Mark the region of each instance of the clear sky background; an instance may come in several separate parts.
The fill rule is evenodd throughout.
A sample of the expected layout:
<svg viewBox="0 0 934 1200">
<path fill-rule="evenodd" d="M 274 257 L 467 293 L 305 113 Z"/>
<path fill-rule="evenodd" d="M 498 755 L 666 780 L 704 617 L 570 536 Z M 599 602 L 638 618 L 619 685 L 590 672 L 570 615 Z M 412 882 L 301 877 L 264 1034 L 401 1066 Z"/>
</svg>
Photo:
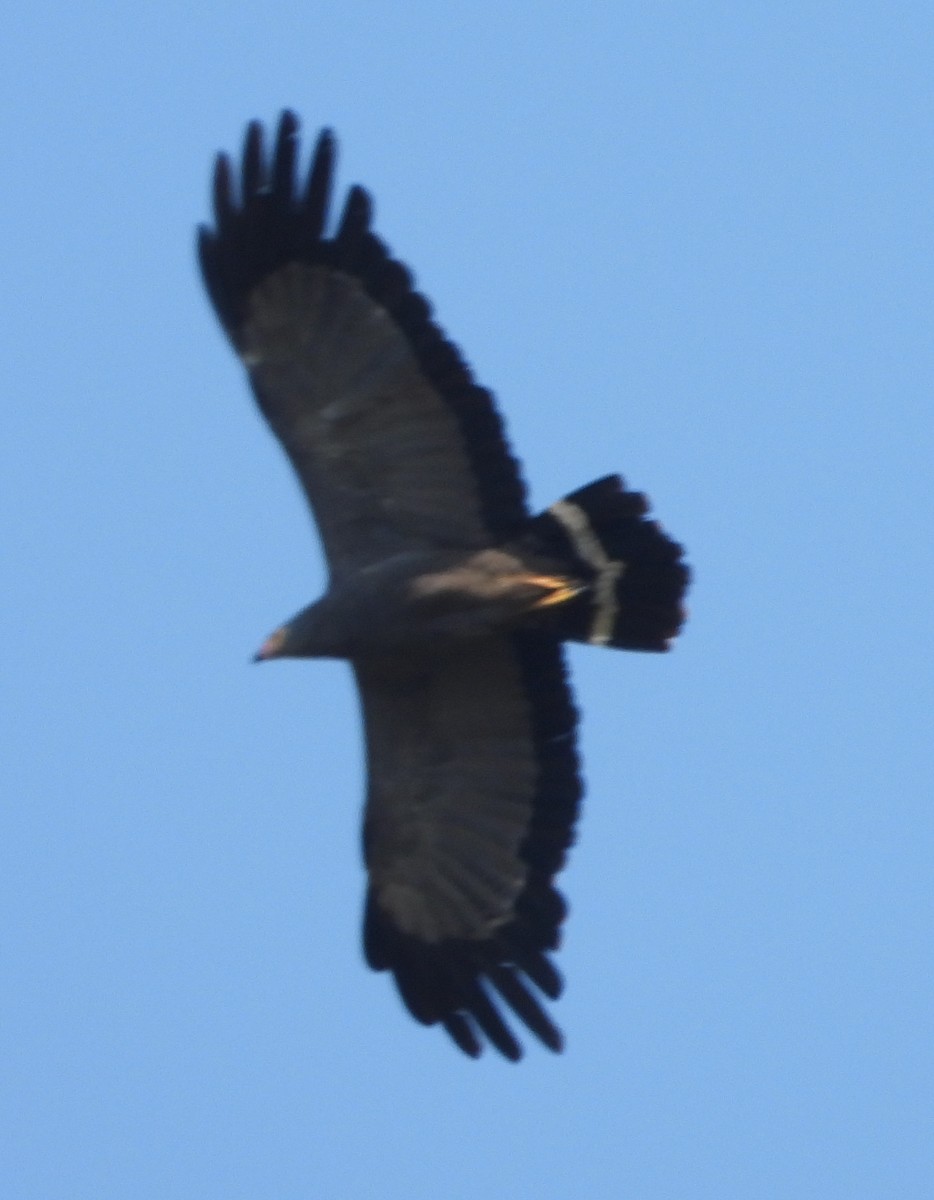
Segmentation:
<svg viewBox="0 0 934 1200">
<path fill-rule="evenodd" d="M 934 1192 L 934 881 L 932 620 L 934 11 L 929 3 L 390 3 L 68 4 L 13 0 L 0 43 L 3 423 L 0 451 L 2 673 L 0 677 L 0 1194 L 13 1200 L 513 1200 L 787 1200 L 927 1200 Z M 572 649 L 588 789 L 578 846 L 563 881 L 573 909 L 559 961 L 569 985 L 555 1011 L 569 1043 L 561 1058 L 531 1046 L 521 1065 L 464 1059 L 440 1032 L 419 1028 L 360 956 L 362 752 L 356 700 L 343 664 L 248 664 L 261 639 L 323 586 L 322 557 L 301 497 L 206 303 L 192 254 L 215 150 L 238 148 L 247 118 L 273 120 L 284 105 L 339 132 L 341 187 L 359 180 L 375 194 L 378 231 L 415 271 L 441 322 L 500 401 L 538 507 L 609 470 L 646 492 L 696 568 L 690 625 L 669 657 Z"/>
</svg>

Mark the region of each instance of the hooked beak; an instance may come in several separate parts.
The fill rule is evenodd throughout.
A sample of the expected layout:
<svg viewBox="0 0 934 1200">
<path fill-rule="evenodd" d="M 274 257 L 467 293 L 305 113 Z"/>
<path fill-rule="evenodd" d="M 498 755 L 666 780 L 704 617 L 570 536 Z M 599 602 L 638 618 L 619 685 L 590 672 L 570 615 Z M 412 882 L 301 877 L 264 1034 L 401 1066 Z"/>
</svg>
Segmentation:
<svg viewBox="0 0 934 1200">
<path fill-rule="evenodd" d="M 261 662 L 281 656 L 282 649 L 286 639 L 286 628 L 279 628 L 270 635 L 252 658 L 252 662 Z"/>
</svg>

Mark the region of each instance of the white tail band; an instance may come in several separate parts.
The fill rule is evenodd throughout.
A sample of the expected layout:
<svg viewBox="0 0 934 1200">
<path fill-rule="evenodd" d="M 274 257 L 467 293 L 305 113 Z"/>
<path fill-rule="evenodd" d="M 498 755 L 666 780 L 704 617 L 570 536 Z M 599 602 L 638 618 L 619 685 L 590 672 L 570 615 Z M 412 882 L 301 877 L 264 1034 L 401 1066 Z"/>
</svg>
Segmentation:
<svg viewBox="0 0 934 1200">
<path fill-rule="evenodd" d="M 561 524 L 570 538 L 578 556 L 598 573 L 594 586 L 594 614 L 587 640 L 590 644 L 606 645 L 611 639 L 619 609 L 616 594 L 616 586 L 625 569 L 625 562 L 610 560 L 595 533 L 584 509 L 566 500 L 561 500 L 552 505 L 548 510 Z"/>
</svg>

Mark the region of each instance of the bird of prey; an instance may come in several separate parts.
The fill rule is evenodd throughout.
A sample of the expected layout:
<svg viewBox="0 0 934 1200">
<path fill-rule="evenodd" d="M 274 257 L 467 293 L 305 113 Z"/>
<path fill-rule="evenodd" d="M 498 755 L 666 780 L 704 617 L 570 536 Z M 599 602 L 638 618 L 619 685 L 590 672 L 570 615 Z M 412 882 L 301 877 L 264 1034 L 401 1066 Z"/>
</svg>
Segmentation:
<svg viewBox="0 0 934 1200">
<path fill-rule="evenodd" d="M 318 136 L 307 175 L 298 174 L 298 119 L 285 111 L 269 152 L 259 123 L 248 125 L 240 170 L 219 154 L 213 178 L 214 225 L 198 230 L 203 279 L 221 324 L 246 369 L 261 411 L 291 461 L 320 531 L 329 572 L 327 592 L 270 635 L 256 657 L 345 658 L 354 671 L 363 707 L 368 778 L 362 843 L 368 878 L 362 938 L 370 967 L 391 972 L 409 1013 L 426 1025 L 440 1024 L 462 1051 L 477 1058 L 487 1041 L 510 1061 L 522 1055 L 508 1012 L 554 1052 L 563 1040 L 543 1002 L 560 994 L 563 982 L 551 960 L 567 908 L 554 883 L 573 839 L 581 792 L 575 737 L 577 720 L 563 659 L 563 640 L 642 651 L 664 651 L 680 630 L 688 575 L 681 548 L 647 515 L 648 502 L 616 476 L 603 477 L 533 516 L 491 394 L 476 384 L 459 351 L 446 339 L 409 273 L 372 231 L 368 192 L 352 187 L 333 233 L 328 230 L 336 141 L 327 129 Z"/>
</svg>

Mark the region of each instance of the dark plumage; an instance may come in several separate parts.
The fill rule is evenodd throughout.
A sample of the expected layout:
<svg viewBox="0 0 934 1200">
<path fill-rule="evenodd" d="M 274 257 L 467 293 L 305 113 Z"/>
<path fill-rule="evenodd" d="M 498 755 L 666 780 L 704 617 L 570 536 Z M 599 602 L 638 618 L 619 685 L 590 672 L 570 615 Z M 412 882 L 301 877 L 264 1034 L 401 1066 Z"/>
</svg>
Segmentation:
<svg viewBox="0 0 934 1200">
<path fill-rule="evenodd" d="M 441 333 L 407 271 L 370 230 L 371 202 L 362 188 L 351 188 L 335 234 L 325 236 L 336 148 L 330 132 L 320 134 L 305 183 L 296 183 L 297 120 L 285 112 L 269 160 L 258 123 L 248 127 L 238 185 L 226 156 L 218 157 L 214 180 L 215 226 L 199 230 L 199 254 L 206 287 L 223 327 L 247 369 L 259 406 L 292 462 L 318 523 L 330 571 L 328 593 L 270 636 L 257 658 L 337 656 L 351 661 L 362 698 L 369 766 L 363 849 L 370 877 L 364 919 L 364 952 L 372 968 L 391 971 L 411 1015 L 425 1024 L 441 1024 L 464 1052 L 477 1056 L 485 1038 L 510 1060 L 522 1055 L 502 1005 L 553 1051 L 563 1043 L 541 1000 L 559 996 L 562 982 L 548 956 L 557 947 L 566 905 L 553 884 L 571 844 L 581 791 L 575 742 L 576 719 L 560 645 L 566 639 L 640 650 L 664 650 L 679 631 L 688 573 L 680 547 L 647 517 L 647 501 L 611 476 L 580 490 L 534 518 L 490 394 L 475 384 L 458 351 Z"/>
</svg>

